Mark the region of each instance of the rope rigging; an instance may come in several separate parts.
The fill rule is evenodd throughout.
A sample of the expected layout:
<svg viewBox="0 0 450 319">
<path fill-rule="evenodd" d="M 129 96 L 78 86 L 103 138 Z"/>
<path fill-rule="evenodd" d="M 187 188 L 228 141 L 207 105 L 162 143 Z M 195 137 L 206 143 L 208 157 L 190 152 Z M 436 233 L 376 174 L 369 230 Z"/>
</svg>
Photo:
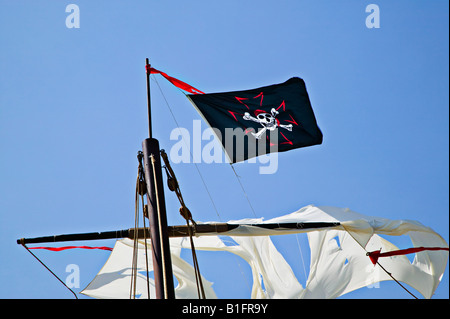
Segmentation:
<svg viewBox="0 0 450 319">
<path fill-rule="evenodd" d="M 194 271 L 197 287 L 197 292 L 200 299 L 205 299 L 206 295 L 204 289 L 197 256 L 194 243 L 193 237 L 195 233 L 196 224 L 189 209 L 187 207 L 185 203 L 177 180 L 174 172 L 171 166 L 167 155 L 164 150 L 161 150 L 161 156 L 164 161 L 165 165 L 163 166 L 167 176 L 168 189 L 175 193 L 181 205 L 179 210 L 180 214 L 186 221 L 192 254 Z M 144 196 L 147 191 L 145 176 L 142 163 L 143 159 L 143 153 L 138 151 L 138 174 L 136 182 L 135 205 L 135 233 L 138 233 L 140 215 L 139 217 L 139 204 L 141 201 L 143 214 L 142 215 L 144 225 L 144 229 L 146 229 L 145 219 L 148 218 L 148 206 L 144 204 Z M 136 288 L 138 261 L 138 239 L 136 235 L 134 239 L 132 265 L 132 272 L 130 290 L 130 299 L 135 299 L 137 286 Z M 148 258 L 146 233 L 144 230 L 144 243 L 146 260 L 147 288 L 148 297 L 150 298 L 150 284 Z"/>
<path fill-rule="evenodd" d="M 51 273 L 57 280 L 61 283 L 74 295 L 77 300 L 78 298 L 75 292 L 71 289 L 48 267 L 34 254 L 31 251 L 26 245 L 25 243 L 22 243 L 22 245 L 35 259 Z"/>
<path fill-rule="evenodd" d="M 388 275 L 402 288 L 414 298 L 417 299 L 419 298 L 414 295 L 414 294 L 403 285 L 393 276 L 391 272 L 387 271 L 377 260 L 376 264 Z"/>
<path fill-rule="evenodd" d="M 139 151 L 137 156 L 138 160 L 138 171 L 136 183 L 135 202 L 135 233 L 136 235 L 139 227 L 139 198 L 142 204 L 143 210 L 143 224 L 145 230 L 146 228 L 145 218 L 146 216 L 146 205 L 144 205 L 144 196 L 146 193 L 145 178 L 142 161 L 143 159 L 143 153 Z M 130 299 L 135 299 L 136 295 L 137 266 L 138 258 L 138 235 L 133 240 L 133 247 L 132 270 L 130 290 Z M 148 297 L 150 300 L 150 288 L 149 267 L 148 262 L 147 239 L 147 235 L 144 230 L 144 243 L 145 253 L 146 271 L 146 275 L 147 291 Z"/>
<path fill-rule="evenodd" d="M 191 213 L 185 204 L 179 185 L 174 172 L 171 166 L 167 155 L 165 151 L 161 149 L 161 156 L 165 164 L 164 167 L 167 177 L 167 181 L 169 190 L 176 193 L 178 199 L 181 205 L 179 211 L 181 216 L 186 220 L 187 228 L 188 229 L 191 248 L 193 260 L 197 289 L 198 295 L 201 300 L 206 298 L 197 257 L 194 244 L 193 237 L 195 230 L 196 224 L 193 218 Z"/>
</svg>

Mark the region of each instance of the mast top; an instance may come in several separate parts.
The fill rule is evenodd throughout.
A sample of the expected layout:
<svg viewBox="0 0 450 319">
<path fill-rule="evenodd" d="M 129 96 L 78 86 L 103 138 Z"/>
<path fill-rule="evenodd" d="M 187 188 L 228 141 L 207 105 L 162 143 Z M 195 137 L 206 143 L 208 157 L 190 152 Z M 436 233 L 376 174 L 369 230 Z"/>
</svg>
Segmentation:
<svg viewBox="0 0 450 319">
<path fill-rule="evenodd" d="M 149 60 L 150 59 L 146 58 L 146 73 L 147 93 L 147 98 L 148 118 L 148 122 L 149 134 L 149 138 L 152 138 L 152 131 L 151 112 L 151 106 L 150 87 L 150 67 Z"/>
</svg>

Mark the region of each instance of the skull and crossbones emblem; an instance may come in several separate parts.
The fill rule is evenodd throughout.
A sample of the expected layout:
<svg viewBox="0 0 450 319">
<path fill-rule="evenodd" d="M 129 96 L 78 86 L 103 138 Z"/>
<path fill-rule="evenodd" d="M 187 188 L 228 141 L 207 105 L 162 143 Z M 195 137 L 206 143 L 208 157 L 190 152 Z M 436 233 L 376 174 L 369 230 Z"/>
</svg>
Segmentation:
<svg viewBox="0 0 450 319">
<path fill-rule="evenodd" d="M 283 128 L 289 131 L 292 131 L 292 124 L 284 125 L 285 124 L 280 124 L 276 117 L 279 113 L 275 108 L 271 108 L 271 113 L 264 112 L 257 114 L 256 118 L 251 116 L 248 112 L 245 112 L 243 118 L 244 120 L 248 120 L 256 122 L 262 125 L 262 129 L 261 129 L 256 133 L 251 133 L 256 139 L 260 139 L 263 134 L 264 134 L 266 130 L 272 131 L 279 127 Z"/>
</svg>

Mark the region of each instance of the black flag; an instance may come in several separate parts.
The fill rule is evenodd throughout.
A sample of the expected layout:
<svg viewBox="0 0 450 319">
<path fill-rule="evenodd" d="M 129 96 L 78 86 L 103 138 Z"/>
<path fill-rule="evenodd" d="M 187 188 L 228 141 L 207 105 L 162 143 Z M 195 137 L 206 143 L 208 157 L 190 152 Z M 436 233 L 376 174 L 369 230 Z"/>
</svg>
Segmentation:
<svg viewBox="0 0 450 319">
<path fill-rule="evenodd" d="M 297 148 L 321 144 L 323 136 L 316 122 L 304 81 L 300 78 L 294 77 L 283 83 L 249 90 L 220 93 L 202 94 L 191 94 L 187 95 L 202 116 L 215 131 L 222 144 L 229 159 L 233 164 L 260 155 L 273 152 L 282 152 Z"/>
</svg>

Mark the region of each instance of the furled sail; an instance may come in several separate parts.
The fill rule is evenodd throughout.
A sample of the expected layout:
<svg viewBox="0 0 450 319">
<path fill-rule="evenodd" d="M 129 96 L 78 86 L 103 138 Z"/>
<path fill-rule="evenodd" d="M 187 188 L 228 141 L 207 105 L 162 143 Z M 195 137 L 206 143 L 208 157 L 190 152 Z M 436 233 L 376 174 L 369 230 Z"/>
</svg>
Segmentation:
<svg viewBox="0 0 450 319">
<path fill-rule="evenodd" d="M 216 234 L 205 234 L 194 238 L 196 250 L 223 251 L 238 255 L 250 265 L 253 282 L 251 298 L 336 298 L 344 294 L 380 281 L 393 280 L 381 267 L 386 268 L 397 280 L 409 285 L 418 291 L 426 298 L 431 298 L 440 281 L 448 260 L 448 244 L 441 236 L 419 222 L 407 220 L 390 220 L 385 218 L 366 216 L 343 208 L 307 206 L 293 213 L 265 221 L 261 219 L 247 219 L 227 222 L 239 226 L 220 235 L 231 237 L 236 244 L 228 245 Z M 130 298 L 131 264 L 133 249 L 133 241 L 126 239 L 117 241 L 109 259 L 98 274 L 81 293 L 96 298 Z M 305 287 L 300 284 L 290 266 L 271 241 L 270 236 L 275 235 L 301 233 L 307 233 L 311 254 L 310 272 Z M 198 298 L 193 267 L 180 257 L 182 248 L 191 249 L 188 238 L 171 238 L 170 243 L 174 275 L 178 282 L 175 292 L 177 298 Z M 409 236 L 413 247 L 423 247 L 416 250 L 414 259 L 411 263 L 406 256 L 400 253 L 380 258 L 376 264 L 367 254 L 381 249 L 381 253 L 402 251 L 380 235 L 401 236 Z M 139 241 L 138 271 L 135 297 L 148 298 L 144 243 Z M 282 226 L 294 223 L 313 222 L 335 222 L 336 226 L 325 229 L 316 228 L 301 229 Z M 216 298 L 212 283 L 203 278 L 203 282 L 207 298 Z M 263 225 L 278 223 L 281 227 L 274 230 Z M 148 258 L 149 270 L 152 269 L 151 258 Z M 155 296 L 154 289 L 150 289 L 150 297 Z M 153 282 L 150 278 L 150 286 L 153 287 Z"/>
</svg>

